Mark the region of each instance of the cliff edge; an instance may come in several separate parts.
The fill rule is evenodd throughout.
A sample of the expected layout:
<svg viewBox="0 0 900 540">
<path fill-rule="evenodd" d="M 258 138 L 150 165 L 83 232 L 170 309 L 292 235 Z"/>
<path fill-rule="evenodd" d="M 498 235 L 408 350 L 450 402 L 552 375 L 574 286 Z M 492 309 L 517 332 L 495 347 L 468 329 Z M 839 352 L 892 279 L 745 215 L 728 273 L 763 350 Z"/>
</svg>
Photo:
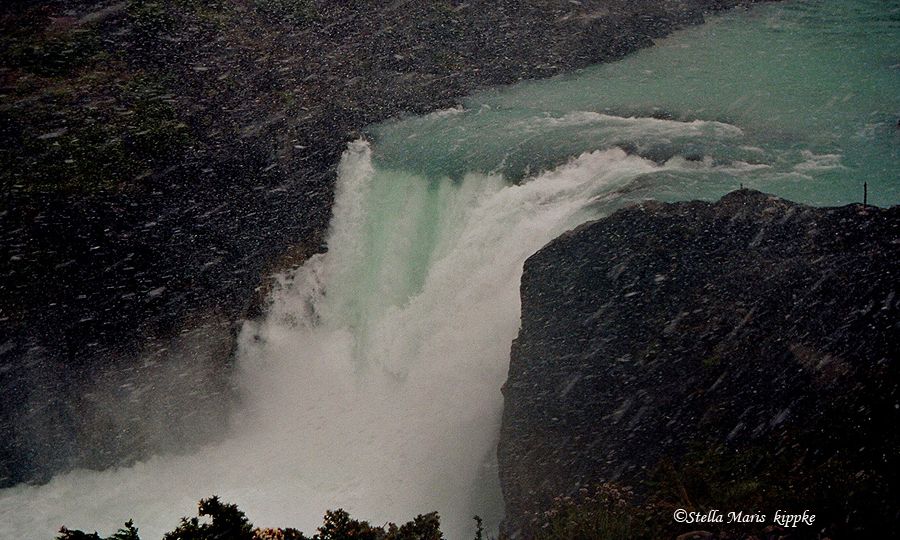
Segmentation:
<svg viewBox="0 0 900 540">
<path fill-rule="evenodd" d="M 898 500 L 900 397 L 898 390 L 898 263 L 900 256 L 900 208 L 812 208 L 752 190 L 739 190 L 716 202 L 648 203 L 628 208 L 562 235 L 526 261 L 521 285 L 522 326 L 513 345 L 498 454 L 502 488 L 507 511 L 506 530 L 513 536 L 529 536 L 548 523 L 547 511 L 561 500 L 574 501 L 598 485 L 630 486 L 638 499 L 669 510 L 660 527 L 673 535 L 696 529 L 728 529 L 727 524 L 681 525 L 672 521 L 672 509 L 768 512 L 768 523 L 776 510 L 810 510 L 819 516 L 814 527 L 792 532 L 794 538 L 826 532 L 836 538 L 897 532 L 898 515 L 891 501 Z"/>
</svg>

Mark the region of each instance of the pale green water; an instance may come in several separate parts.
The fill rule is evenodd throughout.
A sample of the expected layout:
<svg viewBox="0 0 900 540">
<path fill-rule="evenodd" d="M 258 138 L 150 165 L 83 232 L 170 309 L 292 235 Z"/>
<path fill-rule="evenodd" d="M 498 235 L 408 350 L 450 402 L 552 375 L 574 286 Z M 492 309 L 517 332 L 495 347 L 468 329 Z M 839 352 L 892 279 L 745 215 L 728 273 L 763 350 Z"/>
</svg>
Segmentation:
<svg viewBox="0 0 900 540">
<path fill-rule="evenodd" d="M 193 509 L 198 499 L 215 493 L 240 505 L 257 525 L 294 526 L 312 533 L 325 509 L 341 507 L 375 523 L 408 519 L 419 513 L 440 510 L 448 539 L 473 537 L 472 513 L 483 515 L 492 527 L 502 518 L 495 455 L 510 344 L 519 327 L 519 284 L 523 260 L 563 231 L 639 199 L 716 198 L 742 184 L 813 204 L 844 204 L 862 200 L 862 181 L 869 181 L 871 203 L 898 203 L 898 117 L 900 113 L 900 41 L 898 2 L 828 0 L 768 5 L 715 18 L 706 25 L 684 31 L 620 62 L 590 69 L 575 75 L 501 89 L 469 98 L 460 109 L 373 126 L 370 143 L 351 143 L 341 162 L 327 253 L 313 257 L 299 270 L 283 277 L 265 322 L 245 325 L 237 364 L 245 409 L 236 413 L 228 439 L 187 456 L 159 456 L 123 470 L 68 472 L 44 486 L 22 486 L 0 491 L 0 538 L 50 539 L 61 524 L 109 533 L 132 517 L 145 538 L 157 538 Z M 653 111 L 666 113 L 671 119 L 646 118 Z"/>
<path fill-rule="evenodd" d="M 422 171 L 434 175 L 501 170 L 518 177 L 524 167 L 543 168 L 580 153 L 619 144 L 634 147 L 654 158 L 677 153 L 693 157 L 708 156 L 718 163 L 743 162 L 770 166 L 750 173 L 666 174 L 645 194 L 668 200 L 716 197 L 741 184 L 819 206 L 861 202 L 863 180 L 869 183 L 869 203 L 892 206 L 900 201 L 900 129 L 900 2 L 873 0 L 812 0 L 763 5 L 711 18 L 707 24 L 678 33 L 619 62 L 594 67 L 574 75 L 514 86 L 478 95 L 464 101 L 465 112 L 442 116 L 436 115 L 383 125 L 372 129 L 380 165 Z M 706 120 L 734 125 L 743 133 L 726 137 L 715 131 L 704 136 L 677 137 L 631 126 L 624 130 L 601 118 L 590 119 L 585 112 L 622 116 L 646 116 L 658 112 L 679 121 Z"/>
</svg>

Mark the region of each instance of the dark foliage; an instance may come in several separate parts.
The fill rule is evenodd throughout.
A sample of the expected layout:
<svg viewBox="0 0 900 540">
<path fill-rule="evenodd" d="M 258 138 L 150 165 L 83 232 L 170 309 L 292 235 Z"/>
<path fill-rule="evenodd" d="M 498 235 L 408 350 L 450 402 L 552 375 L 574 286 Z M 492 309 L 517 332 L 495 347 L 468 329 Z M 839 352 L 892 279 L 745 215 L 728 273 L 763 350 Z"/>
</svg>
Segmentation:
<svg viewBox="0 0 900 540">
<path fill-rule="evenodd" d="M 57 540 L 103 540 L 96 532 L 88 534 L 78 530 L 70 530 L 64 527 L 61 529 Z M 128 521 L 125 525 L 114 534 L 104 540 L 140 540 L 138 533 L 138 529 L 133 525 L 133 521 Z"/>
<path fill-rule="evenodd" d="M 440 519 L 436 512 L 417 516 L 411 521 L 400 525 L 389 523 L 381 527 L 373 526 L 367 522 L 353 519 L 344 509 L 326 511 L 323 524 L 311 539 L 298 530 L 290 528 L 255 528 L 242 511 L 234 504 L 224 503 L 217 496 L 199 501 L 198 517 L 184 518 L 176 529 L 164 535 L 164 540 L 444 540 L 440 528 Z M 97 534 L 62 528 L 56 540 L 140 540 L 133 522 L 129 521 L 125 526 L 113 535 L 104 539 Z M 480 519 L 477 538 L 481 539 Z"/>
<path fill-rule="evenodd" d="M 253 526 L 242 512 L 233 504 L 222 503 L 217 496 L 199 501 L 198 516 L 206 516 L 212 519 L 209 523 L 201 523 L 197 517 L 191 518 L 183 518 L 179 527 L 164 536 L 164 540 L 211 540 L 228 538 L 230 540 L 254 540 Z"/>
</svg>

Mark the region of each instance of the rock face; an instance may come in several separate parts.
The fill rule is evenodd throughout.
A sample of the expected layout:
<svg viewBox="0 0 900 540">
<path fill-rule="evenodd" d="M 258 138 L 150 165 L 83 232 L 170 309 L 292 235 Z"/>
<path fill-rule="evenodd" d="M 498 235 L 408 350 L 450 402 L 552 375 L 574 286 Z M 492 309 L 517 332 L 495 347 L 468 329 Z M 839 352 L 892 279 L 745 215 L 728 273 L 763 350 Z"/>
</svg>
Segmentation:
<svg viewBox="0 0 900 540">
<path fill-rule="evenodd" d="M 900 208 L 811 208 L 754 191 L 739 190 L 714 203 L 641 204 L 566 233 L 526 261 L 522 281 L 522 327 L 513 345 L 498 454 L 509 532 L 527 532 L 537 512 L 547 509 L 552 498 L 576 494 L 580 487 L 610 481 L 632 486 L 644 497 L 658 496 L 648 482 L 664 463 L 697 470 L 711 454 L 748 457 L 720 480 L 726 488 L 753 479 L 757 492 L 774 471 L 800 499 L 853 532 L 895 530 L 900 441 L 896 427 L 900 421 L 898 303 L 897 286 L 900 275 Z"/>
<path fill-rule="evenodd" d="M 0 484 L 46 479 L 53 472 L 77 466 L 104 467 L 160 449 L 115 427 L 101 429 L 81 412 L 99 403 L 100 424 L 119 427 L 119 403 L 171 398 L 169 394 L 142 382 L 178 368 L 192 381 L 190 410 L 205 410 L 202 423 L 175 407 L 156 424 L 176 428 L 160 439 L 181 440 L 202 425 L 221 423 L 229 400 L 222 380 L 210 380 L 206 353 L 200 355 L 198 370 L 164 352 L 193 346 L 169 346 L 173 336 L 214 327 L 217 349 L 228 350 L 234 323 L 252 311 L 262 277 L 281 261 L 297 262 L 319 249 L 330 217 L 334 168 L 346 143 L 367 125 L 399 114 L 423 112 L 452 105 L 457 97 L 481 87 L 547 76 L 620 57 L 681 26 L 702 22 L 705 11 L 734 6 L 738 0 L 515 0 L 356 2 L 329 0 L 226 0 L 167 2 L 99 0 L 10 0 L 0 5 L 0 305 Z M 111 388 L 95 388 L 111 376 L 120 384 Z M 117 442 L 99 448 L 85 442 L 99 439 Z M 221 367 L 227 364 L 228 352 L 214 357 Z"/>
</svg>

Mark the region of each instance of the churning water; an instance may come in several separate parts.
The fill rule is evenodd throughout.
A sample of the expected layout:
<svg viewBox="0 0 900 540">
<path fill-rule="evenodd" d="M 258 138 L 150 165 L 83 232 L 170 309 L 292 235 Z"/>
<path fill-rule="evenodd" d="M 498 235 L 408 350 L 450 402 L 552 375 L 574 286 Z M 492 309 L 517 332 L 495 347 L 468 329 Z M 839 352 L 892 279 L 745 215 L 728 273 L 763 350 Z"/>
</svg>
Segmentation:
<svg viewBox="0 0 900 540">
<path fill-rule="evenodd" d="M 238 504 L 258 526 L 294 526 L 313 533 L 325 509 L 341 507 L 375 524 L 440 510 L 449 538 L 471 538 L 473 512 L 496 524 L 502 514 L 494 455 L 510 344 L 519 326 L 518 284 L 523 260 L 561 232 L 636 200 L 714 199 L 742 184 L 812 204 L 844 204 L 861 201 L 863 180 L 869 183 L 869 201 L 883 206 L 899 202 L 900 2 L 875 0 L 821 0 L 768 5 L 716 17 L 706 25 L 680 32 L 618 63 L 595 67 L 574 75 L 501 89 L 466 99 L 459 108 L 372 127 L 366 141 L 350 143 L 341 162 L 327 252 L 281 278 L 265 321 L 243 327 L 238 365 L 245 408 L 234 415 L 227 440 L 187 456 L 160 456 L 127 468 L 99 472 L 77 471 L 55 477 L 47 486 L 20 486 L 0 492 L 0 538 L 49 539 L 61 524 L 109 533 L 131 517 L 148 540 L 177 525 L 179 516 L 190 514 L 199 498 L 215 494 Z"/>
</svg>

